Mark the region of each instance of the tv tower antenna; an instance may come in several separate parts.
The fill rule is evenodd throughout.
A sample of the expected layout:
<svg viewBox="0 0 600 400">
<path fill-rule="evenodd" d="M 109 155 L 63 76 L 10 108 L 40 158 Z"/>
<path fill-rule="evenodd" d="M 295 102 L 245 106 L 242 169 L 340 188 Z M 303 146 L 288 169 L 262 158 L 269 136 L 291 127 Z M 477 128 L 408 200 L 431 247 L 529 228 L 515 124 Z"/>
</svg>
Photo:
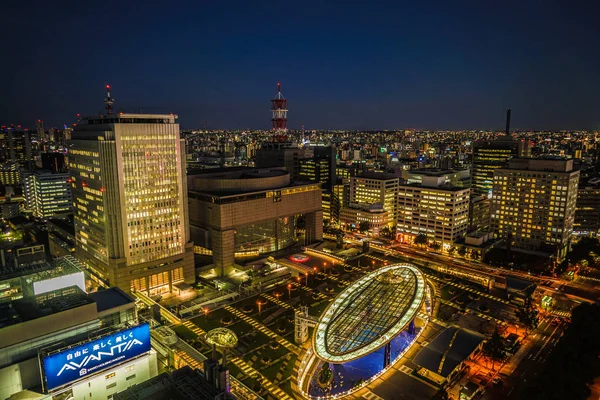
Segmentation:
<svg viewBox="0 0 600 400">
<path fill-rule="evenodd" d="M 279 82 L 277 85 L 278 88 L 278 92 L 274 99 L 271 100 L 272 105 L 271 109 L 272 113 L 272 130 L 282 134 L 287 131 L 287 101 L 281 93 L 281 86 Z"/>
<path fill-rule="evenodd" d="M 111 96 L 110 91 L 110 85 L 106 85 L 106 88 L 107 96 L 104 100 L 105 105 L 106 103 L 107 114 L 112 114 L 112 105 L 114 104 L 114 100 Z"/>
</svg>

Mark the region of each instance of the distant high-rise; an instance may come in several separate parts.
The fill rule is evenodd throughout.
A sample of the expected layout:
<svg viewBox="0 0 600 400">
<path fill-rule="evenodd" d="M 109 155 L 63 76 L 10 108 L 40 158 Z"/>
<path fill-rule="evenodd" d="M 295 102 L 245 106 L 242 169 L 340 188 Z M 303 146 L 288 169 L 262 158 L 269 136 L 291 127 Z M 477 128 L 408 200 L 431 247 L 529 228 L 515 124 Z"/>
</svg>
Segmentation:
<svg viewBox="0 0 600 400">
<path fill-rule="evenodd" d="M 72 180 L 75 217 L 76 255 L 87 265 L 91 278 L 105 285 L 117 286 L 124 290 L 142 291 L 152 295 L 172 291 L 173 285 L 183 282 L 191 283 L 195 281 L 194 271 L 193 244 L 190 240 L 185 162 L 185 147 L 175 115 L 113 113 L 109 113 L 83 119 L 74 129 L 70 143 L 69 164 Z"/>
<path fill-rule="evenodd" d="M 523 147 L 522 143 L 509 136 L 504 136 L 494 140 L 477 141 L 473 143 L 472 177 L 471 188 L 474 195 L 481 194 L 491 196 L 493 181 L 494 171 L 499 168 L 506 166 L 507 162 L 511 159 L 519 156 L 519 149 Z"/>
<path fill-rule="evenodd" d="M 53 173 L 49 171 L 36 171 L 32 175 L 28 176 L 29 183 L 28 187 L 31 189 L 26 192 L 26 200 L 28 208 L 32 210 L 35 217 L 46 219 L 51 217 L 62 216 L 71 213 L 72 209 L 71 189 L 69 181 L 69 175 L 66 173 Z"/>
<path fill-rule="evenodd" d="M 45 135 L 44 124 L 42 120 L 37 120 L 36 125 L 37 139 L 40 141 L 42 141 L 46 139 Z"/>
<path fill-rule="evenodd" d="M 593 178 L 580 183 L 578 189 L 577 204 L 574 223 L 574 232 L 581 235 L 597 237 L 600 232 L 600 178 Z"/>
<path fill-rule="evenodd" d="M 55 172 L 65 172 L 65 158 L 63 153 L 55 152 L 50 153 L 42 153 L 41 157 L 42 165 L 42 169 L 49 170 Z"/>
<path fill-rule="evenodd" d="M 28 130 L 21 130 L 20 126 L 16 128 L 12 127 L 4 127 L 0 133 L 0 146 L 2 150 L 2 161 L 16 163 L 22 168 L 31 170 L 34 169 L 34 163 L 32 155 L 31 142 Z"/>
<path fill-rule="evenodd" d="M 496 237 L 510 241 L 517 249 L 550 251 L 562 257 L 566 254 L 572 236 L 580 171 L 573 170 L 573 160 L 568 160 L 553 158 L 542 158 L 538 159 L 515 159 L 510 161 L 508 167 L 495 169 L 491 215 L 491 224 Z"/>
</svg>

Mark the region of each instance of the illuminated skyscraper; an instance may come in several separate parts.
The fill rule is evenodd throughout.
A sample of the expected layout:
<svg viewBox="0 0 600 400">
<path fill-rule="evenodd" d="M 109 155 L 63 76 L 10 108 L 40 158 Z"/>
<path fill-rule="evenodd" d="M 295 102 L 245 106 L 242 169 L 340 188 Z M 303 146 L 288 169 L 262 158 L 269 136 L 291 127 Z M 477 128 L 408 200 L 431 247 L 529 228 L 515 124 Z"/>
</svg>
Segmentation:
<svg viewBox="0 0 600 400">
<path fill-rule="evenodd" d="M 511 160 L 507 168 L 500 168 L 495 171 L 491 215 L 491 224 L 496 237 L 508 240 L 517 248 L 529 250 L 540 250 L 557 254 L 560 259 L 566 254 L 572 236 L 580 172 L 573 169 L 573 160 L 550 158 L 520 159 Z"/>
<path fill-rule="evenodd" d="M 86 264 L 92 280 L 103 285 L 117 286 L 124 290 L 142 291 L 154 295 L 171 291 L 175 283 L 194 283 L 193 245 L 189 235 L 187 188 L 185 169 L 185 142 L 180 137 L 180 130 L 174 115 L 135 114 L 124 113 L 112 114 L 109 106 L 107 114 L 83 119 L 74 129 L 70 143 L 69 157 L 75 213 L 76 256 Z"/>
<path fill-rule="evenodd" d="M 506 166 L 509 160 L 519 155 L 520 149 L 524 145 L 510 136 L 504 136 L 492 141 L 476 141 L 473 145 L 473 154 L 472 177 L 471 189 L 473 194 L 482 194 L 487 196 L 491 196 L 493 181 L 494 171 L 499 168 Z"/>
</svg>

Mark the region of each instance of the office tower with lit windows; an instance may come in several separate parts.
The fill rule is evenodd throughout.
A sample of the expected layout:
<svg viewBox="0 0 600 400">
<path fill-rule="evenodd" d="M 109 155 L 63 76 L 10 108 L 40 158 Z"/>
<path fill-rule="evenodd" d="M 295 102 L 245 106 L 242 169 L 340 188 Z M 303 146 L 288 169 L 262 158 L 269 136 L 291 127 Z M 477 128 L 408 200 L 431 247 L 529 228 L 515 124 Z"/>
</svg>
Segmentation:
<svg viewBox="0 0 600 400">
<path fill-rule="evenodd" d="M 524 143 L 516 140 L 510 136 L 504 136 L 494 140 L 485 140 L 473 142 L 472 175 L 471 188 L 473 195 L 480 194 L 490 197 L 492 192 L 494 171 L 499 168 L 504 167 L 510 159 L 524 155 Z"/>
<path fill-rule="evenodd" d="M 17 163 L 22 168 L 33 170 L 35 165 L 32 154 L 30 135 L 28 130 L 22 130 L 20 126 L 16 128 L 11 126 L 12 127 L 3 127 L 0 131 L 0 150 L 2 151 L 0 155 L 3 162 Z"/>
<path fill-rule="evenodd" d="M 553 157 L 534 159 L 514 159 L 509 162 L 508 167 L 495 170 L 491 214 L 491 224 L 496 237 L 510 241 L 511 247 L 529 250 L 538 250 L 555 255 L 560 259 L 567 253 L 572 236 L 580 172 L 573 169 L 573 160 Z"/>
<path fill-rule="evenodd" d="M 91 279 L 98 285 L 117 286 L 126 291 L 135 290 L 155 295 L 172 291 L 173 286 L 195 282 L 193 248 L 189 232 L 187 186 L 185 168 L 185 147 L 175 115 L 135 114 L 126 113 L 112 114 L 106 114 L 82 119 L 72 133 L 68 161 L 71 174 L 75 220 L 76 256 L 85 263 Z"/>
<path fill-rule="evenodd" d="M 33 215 L 38 218 L 47 219 L 51 217 L 57 217 L 64 216 L 72 212 L 72 205 L 70 177 L 68 173 L 53 173 L 49 171 L 39 170 L 26 178 L 29 182 L 26 186 L 30 189 L 25 192 L 26 203 L 29 209 L 33 211 Z"/>
<path fill-rule="evenodd" d="M 600 178 L 596 177 L 580 183 L 578 189 L 576 208 L 574 223 L 574 233 L 585 236 L 597 237 L 600 232 Z"/>
<path fill-rule="evenodd" d="M 392 174 L 381 173 L 377 172 L 364 172 L 359 176 L 351 178 L 350 185 L 349 208 L 361 208 L 370 206 L 374 204 L 381 204 L 383 208 L 388 214 L 388 227 L 391 228 L 396 225 L 397 213 L 397 202 L 399 178 Z"/>
<path fill-rule="evenodd" d="M 307 153 L 308 157 L 299 160 L 297 175 L 299 181 L 320 182 L 322 190 L 322 207 L 324 220 L 332 220 L 332 209 L 339 208 L 335 203 L 336 199 L 332 196 L 333 188 L 336 182 L 336 149 L 332 146 L 312 146 Z"/>
<path fill-rule="evenodd" d="M 21 173 L 18 164 L 9 162 L 4 164 L 0 165 L 0 184 L 5 185 L 19 185 L 21 182 Z"/>
<path fill-rule="evenodd" d="M 430 242 L 436 242 L 447 247 L 449 247 L 466 236 L 469 220 L 470 188 L 457 187 L 444 183 L 445 179 L 443 176 L 424 176 L 421 183 L 417 183 L 400 185 L 398 191 L 398 209 L 397 230 L 400 240 L 411 242 L 417 235 L 424 234 Z"/>
</svg>

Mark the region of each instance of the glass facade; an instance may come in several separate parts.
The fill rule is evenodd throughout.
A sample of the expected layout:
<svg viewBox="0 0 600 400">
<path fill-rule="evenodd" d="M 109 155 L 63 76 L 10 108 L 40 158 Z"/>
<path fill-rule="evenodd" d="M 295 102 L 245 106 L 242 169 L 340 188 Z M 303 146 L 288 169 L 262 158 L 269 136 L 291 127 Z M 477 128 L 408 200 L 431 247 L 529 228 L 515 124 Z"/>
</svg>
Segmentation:
<svg viewBox="0 0 600 400">
<path fill-rule="evenodd" d="M 287 247 L 295 243 L 296 239 L 295 230 L 296 222 L 296 218 L 292 216 L 290 217 L 283 217 L 279 218 L 246 225 L 236 228 L 235 237 L 235 251 L 240 252 L 257 251 L 260 253 L 267 253 L 279 250 Z"/>
</svg>

